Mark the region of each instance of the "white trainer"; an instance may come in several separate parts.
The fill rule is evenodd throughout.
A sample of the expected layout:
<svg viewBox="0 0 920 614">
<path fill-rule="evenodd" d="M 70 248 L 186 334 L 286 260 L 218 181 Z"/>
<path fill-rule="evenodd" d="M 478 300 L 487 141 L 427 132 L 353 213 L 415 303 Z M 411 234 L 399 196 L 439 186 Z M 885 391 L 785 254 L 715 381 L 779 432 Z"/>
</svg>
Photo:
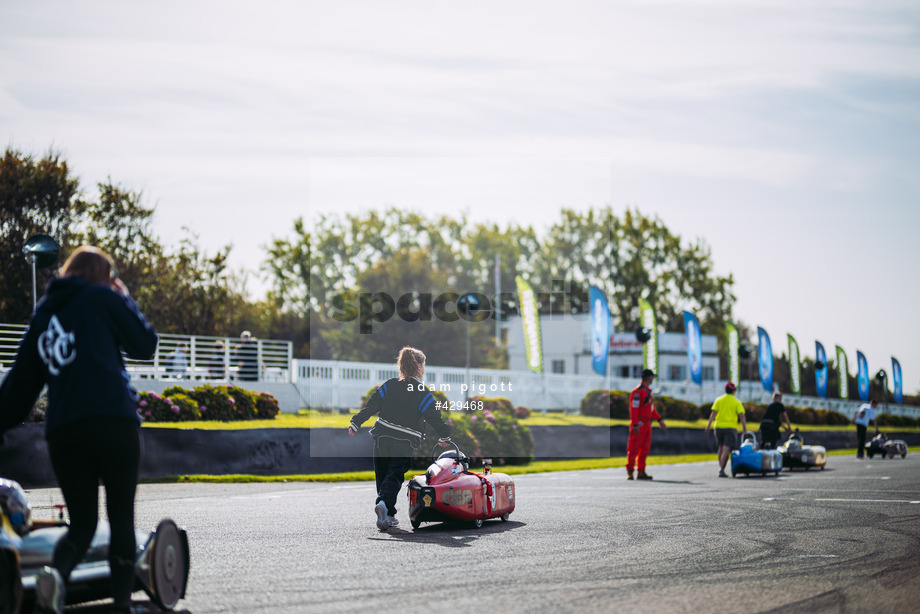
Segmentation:
<svg viewBox="0 0 920 614">
<path fill-rule="evenodd" d="M 394 516 L 387 516 L 387 520 L 389 524 L 390 527 L 398 527 L 399 523 L 398 519 Z"/>
<path fill-rule="evenodd" d="M 36 593 L 35 612 L 43 614 L 62 614 L 64 609 L 64 582 L 58 570 L 49 566 L 45 566 L 39 570 L 36 576 Z"/>
<path fill-rule="evenodd" d="M 377 516 L 376 525 L 379 530 L 384 531 L 388 529 L 391 525 L 388 519 L 388 510 L 385 502 L 381 500 L 375 506 L 375 512 Z"/>
</svg>

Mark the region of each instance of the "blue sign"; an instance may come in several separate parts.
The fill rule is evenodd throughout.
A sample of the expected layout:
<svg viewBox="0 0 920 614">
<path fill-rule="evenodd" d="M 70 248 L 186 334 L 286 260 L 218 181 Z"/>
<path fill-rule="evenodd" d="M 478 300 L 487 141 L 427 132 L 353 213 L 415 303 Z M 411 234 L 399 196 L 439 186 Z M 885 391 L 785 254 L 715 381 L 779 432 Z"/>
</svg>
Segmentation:
<svg viewBox="0 0 920 614">
<path fill-rule="evenodd" d="M 683 315 L 686 334 L 688 362 L 690 375 L 693 382 L 702 386 L 702 357 L 701 334 L 699 323 L 697 317 L 693 314 L 687 311 L 683 311 Z"/>
<path fill-rule="evenodd" d="M 903 403 L 902 376 L 901 366 L 898 360 L 892 357 L 892 371 L 894 391 L 894 399 L 896 403 L 901 404 Z"/>
<path fill-rule="evenodd" d="M 765 390 L 768 392 L 773 392 L 773 359 L 772 348 L 769 336 L 763 328 L 758 327 L 758 343 L 759 369 L 761 381 Z"/>
<path fill-rule="evenodd" d="M 592 367 L 594 371 L 603 376 L 607 376 L 607 366 L 610 334 L 609 327 L 609 309 L 606 297 L 600 289 L 594 286 L 590 286 L 589 291 L 591 332 L 592 354 Z"/>
<path fill-rule="evenodd" d="M 870 389 L 869 372 L 866 359 L 863 353 L 857 350 L 858 385 L 859 398 L 864 402 L 868 402 L 869 400 Z"/>
<path fill-rule="evenodd" d="M 818 396 L 822 398 L 827 398 L 828 369 L 827 364 L 827 359 L 824 347 L 820 342 L 816 341 L 816 362 L 823 363 L 824 367 L 820 369 L 816 369 L 815 373 L 816 377 L 816 387 Z"/>
</svg>

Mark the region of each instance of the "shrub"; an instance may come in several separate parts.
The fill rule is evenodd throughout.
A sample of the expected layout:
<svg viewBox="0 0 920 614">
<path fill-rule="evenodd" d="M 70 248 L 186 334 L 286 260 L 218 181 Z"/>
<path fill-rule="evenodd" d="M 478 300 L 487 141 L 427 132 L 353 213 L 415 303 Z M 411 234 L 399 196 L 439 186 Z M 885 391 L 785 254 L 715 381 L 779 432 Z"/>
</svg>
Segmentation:
<svg viewBox="0 0 920 614">
<path fill-rule="evenodd" d="M 138 407 L 138 413 L 145 422 L 174 422 L 195 420 L 200 419 L 201 413 L 196 402 L 187 395 L 171 389 L 172 394 L 168 396 L 150 392 L 139 392 Z"/>
<path fill-rule="evenodd" d="M 628 399 L 629 393 L 621 391 L 593 390 L 587 393 L 583 399 L 580 406 L 580 411 L 582 415 L 604 417 L 618 419 L 629 419 Z"/>
<path fill-rule="evenodd" d="M 138 414 L 146 421 L 163 422 L 199 420 L 237 421 L 262 418 L 269 419 L 274 418 L 281 411 L 276 399 L 268 393 L 256 393 L 237 386 L 219 386 L 203 385 L 190 390 L 177 386 L 172 386 L 164 390 L 162 395 L 150 392 L 141 392 L 138 401 Z"/>
<path fill-rule="evenodd" d="M 274 419 L 280 412 L 280 407 L 276 398 L 272 395 L 268 393 L 261 393 L 257 395 L 255 406 L 258 417 L 262 419 Z"/>
</svg>

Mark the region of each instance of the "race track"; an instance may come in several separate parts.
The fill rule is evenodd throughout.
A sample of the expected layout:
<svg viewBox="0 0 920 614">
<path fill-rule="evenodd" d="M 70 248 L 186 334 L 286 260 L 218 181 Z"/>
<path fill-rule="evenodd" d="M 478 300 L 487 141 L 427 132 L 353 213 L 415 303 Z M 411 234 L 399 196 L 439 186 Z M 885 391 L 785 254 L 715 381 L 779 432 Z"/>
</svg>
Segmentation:
<svg viewBox="0 0 920 614">
<path fill-rule="evenodd" d="M 780 477 L 717 479 L 715 462 L 652 467 L 654 482 L 626 482 L 623 469 L 517 476 L 517 505 L 510 522 L 488 521 L 481 530 L 436 524 L 381 533 L 375 527 L 373 483 L 321 484 L 143 485 L 138 492 L 138 526 L 149 529 L 162 517 L 172 517 L 190 533 L 192 568 L 189 591 L 179 610 L 191 613 L 420 612 L 654 612 L 917 612 L 920 592 L 920 454 L 903 459 L 861 460 L 850 457 L 830 457 L 827 471 L 784 471 Z M 50 515 L 49 503 L 60 498 L 53 489 L 29 491 L 37 516 Z M 95 614 L 103 607 L 83 607 L 72 610 Z"/>
</svg>

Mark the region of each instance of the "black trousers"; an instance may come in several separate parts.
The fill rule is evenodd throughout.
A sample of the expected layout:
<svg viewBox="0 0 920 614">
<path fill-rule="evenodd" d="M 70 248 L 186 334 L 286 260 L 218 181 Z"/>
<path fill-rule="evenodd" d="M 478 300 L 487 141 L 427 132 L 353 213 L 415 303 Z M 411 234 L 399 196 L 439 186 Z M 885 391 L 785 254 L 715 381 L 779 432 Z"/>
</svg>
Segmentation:
<svg viewBox="0 0 920 614">
<path fill-rule="evenodd" d="M 867 426 L 863 425 L 857 424 L 857 457 L 861 459 L 864 455 L 865 449 L 865 445 L 867 433 Z"/>
<path fill-rule="evenodd" d="M 111 540 L 109 550 L 114 604 L 115 608 L 124 608 L 129 604 L 134 585 L 134 564 L 136 549 L 134 522 L 134 506 L 140 456 L 140 442 L 139 425 L 131 420 L 100 419 L 81 422 L 56 431 L 49 436 L 48 443 L 52 467 L 65 501 L 70 519 L 69 530 L 55 548 L 53 564 L 65 580 L 86 553 L 96 529 L 98 513 L 98 489 L 100 480 L 105 488 L 107 513 L 111 529 Z"/>
<path fill-rule="evenodd" d="M 762 447 L 765 449 L 776 449 L 779 438 L 779 428 L 772 423 L 773 422 L 762 421 L 760 427 L 762 442 Z"/>
<path fill-rule="evenodd" d="M 406 473 L 410 469 L 413 449 L 408 441 L 394 439 L 387 437 L 380 437 L 375 439 L 374 456 L 374 464 L 377 492 L 377 497 L 375 504 L 382 500 L 386 503 L 389 515 L 395 515 L 397 511 L 396 506 L 396 501 Z"/>
</svg>

